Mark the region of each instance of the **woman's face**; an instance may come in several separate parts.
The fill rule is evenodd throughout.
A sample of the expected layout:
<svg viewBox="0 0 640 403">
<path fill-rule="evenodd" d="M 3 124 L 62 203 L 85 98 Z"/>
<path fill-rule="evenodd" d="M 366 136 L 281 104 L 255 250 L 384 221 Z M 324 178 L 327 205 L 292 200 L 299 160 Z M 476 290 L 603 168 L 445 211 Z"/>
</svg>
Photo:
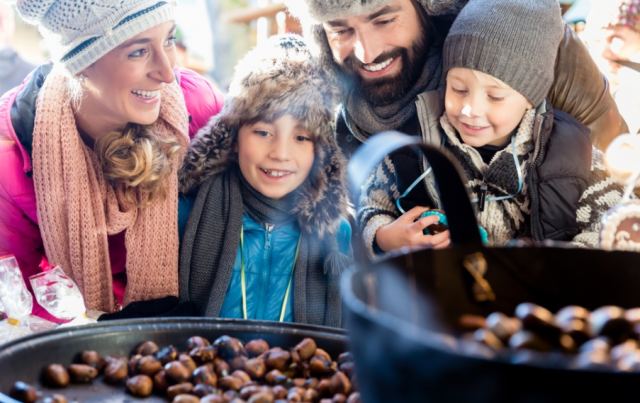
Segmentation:
<svg viewBox="0 0 640 403">
<path fill-rule="evenodd" d="M 314 143 L 312 134 L 296 119 L 289 115 L 285 115 L 272 122 L 264 121 L 244 125 L 240 128 L 238 136 L 238 155 L 239 165 L 242 175 L 252 187 L 263 195 L 272 199 L 281 199 L 299 187 L 307 178 L 312 168 L 314 159 Z"/>
<path fill-rule="evenodd" d="M 128 123 L 147 125 L 154 123 L 158 118 L 160 110 L 161 92 L 164 85 L 171 83 L 175 80 L 173 68 L 175 64 L 175 22 L 168 21 L 140 33 L 108 53 L 82 72 L 84 79 L 81 112 L 89 114 L 95 125 L 107 131 L 119 129 Z"/>
</svg>

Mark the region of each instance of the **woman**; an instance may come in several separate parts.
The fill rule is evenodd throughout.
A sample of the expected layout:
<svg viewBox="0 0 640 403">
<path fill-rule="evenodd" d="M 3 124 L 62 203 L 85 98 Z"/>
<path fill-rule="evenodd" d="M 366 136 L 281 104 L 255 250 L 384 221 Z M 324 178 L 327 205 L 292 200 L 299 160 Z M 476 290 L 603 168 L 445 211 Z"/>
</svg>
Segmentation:
<svg viewBox="0 0 640 403">
<path fill-rule="evenodd" d="M 17 7 L 24 20 L 38 25 L 45 38 L 56 38 L 51 50 L 55 64 L 37 69 L 23 85 L 8 92 L 0 101 L 0 157 L 4 168 L 0 178 L 0 254 L 12 254 L 17 257 L 25 278 L 37 272 L 39 262 L 44 258 L 51 264 L 59 264 L 78 283 L 89 309 L 111 312 L 131 302 L 178 294 L 177 172 L 191 135 L 221 108 L 221 98 L 208 83 L 191 72 L 175 68 L 173 4 L 167 1 L 147 0 L 105 0 L 98 3 L 87 0 L 18 0 Z"/>
</svg>

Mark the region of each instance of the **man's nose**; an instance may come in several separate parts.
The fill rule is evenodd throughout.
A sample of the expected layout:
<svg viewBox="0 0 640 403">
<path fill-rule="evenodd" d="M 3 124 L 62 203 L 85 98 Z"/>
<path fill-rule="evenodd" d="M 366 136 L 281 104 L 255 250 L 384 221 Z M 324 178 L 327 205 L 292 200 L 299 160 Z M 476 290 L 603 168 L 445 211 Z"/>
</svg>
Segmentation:
<svg viewBox="0 0 640 403">
<path fill-rule="evenodd" d="M 380 43 L 376 38 L 365 35 L 358 33 L 354 47 L 354 55 L 360 62 L 364 64 L 368 64 L 373 63 L 376 59 L 382 52 L 382 47 Z"/>
</svg>

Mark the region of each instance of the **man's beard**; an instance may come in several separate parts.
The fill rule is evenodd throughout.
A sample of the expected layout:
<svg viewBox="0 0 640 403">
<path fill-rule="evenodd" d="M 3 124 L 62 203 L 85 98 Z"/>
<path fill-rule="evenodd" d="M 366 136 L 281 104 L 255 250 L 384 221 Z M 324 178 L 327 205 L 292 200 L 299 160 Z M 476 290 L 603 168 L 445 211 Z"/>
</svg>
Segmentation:
<svg viewBox="0 0 640 403">
<path fill-rule="evenodd" d="M 371 64 L 376 64 L 392 58 L 400 57 L 402 65 L 401 71 L 396 76 L 369 80 L 363 79 L 358 72 L 362 64 L 352 52 L 339 66 L 341 71 L 347 76 L 345 81 L 350 83 L 352 89 L 370 104 L 374 106 L 382 106 L 391 104 L 402 98 L 417 82 L 422 73 L 427 56 L 427 51 L 423 34 L 411 45 L 411 52 L 406 48 L 396 48 L 377 57 Z"/>
</svg>

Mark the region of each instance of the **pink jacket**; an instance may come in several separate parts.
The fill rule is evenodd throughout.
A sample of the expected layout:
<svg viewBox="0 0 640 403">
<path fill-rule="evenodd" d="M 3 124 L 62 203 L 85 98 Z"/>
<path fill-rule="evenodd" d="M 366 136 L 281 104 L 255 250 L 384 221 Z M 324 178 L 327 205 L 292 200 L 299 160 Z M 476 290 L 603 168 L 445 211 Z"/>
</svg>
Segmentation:
<svg viewBox="0 0 640 403">
<path fill-rule="evenodd" d="M 38 225 L 34 185 L 31 176 L 32 167 L 30 155 L 18 138 L 11 119 L 11 109 L 18 95 L 23 90 L 30 78 L 28 77 L 23 84 L 6 93 L 0 100 L 0 159 L 2 168 L 0 172 L 0 255 L 15 255 L 25 279 L 39 271 L 41 261 L 47 262 Z M 187 110 L 190 116 L 189 135 L 193 138 L 199 128 L 206 124 L 210 117 L 218 113 L 223 106 L 223 96 L 205 79 L 190 70 L 176 69 L 176 75 L 184 94 Z M 113 288 L 117 298 L 121 302 L 126 282 L 125 273 L 126 255 L 123 233 L 109 238 L 110 255 L 114 277 Z M 37 305 L 34 301 L 34 314 L 52 319 Z"/>
</svg>

